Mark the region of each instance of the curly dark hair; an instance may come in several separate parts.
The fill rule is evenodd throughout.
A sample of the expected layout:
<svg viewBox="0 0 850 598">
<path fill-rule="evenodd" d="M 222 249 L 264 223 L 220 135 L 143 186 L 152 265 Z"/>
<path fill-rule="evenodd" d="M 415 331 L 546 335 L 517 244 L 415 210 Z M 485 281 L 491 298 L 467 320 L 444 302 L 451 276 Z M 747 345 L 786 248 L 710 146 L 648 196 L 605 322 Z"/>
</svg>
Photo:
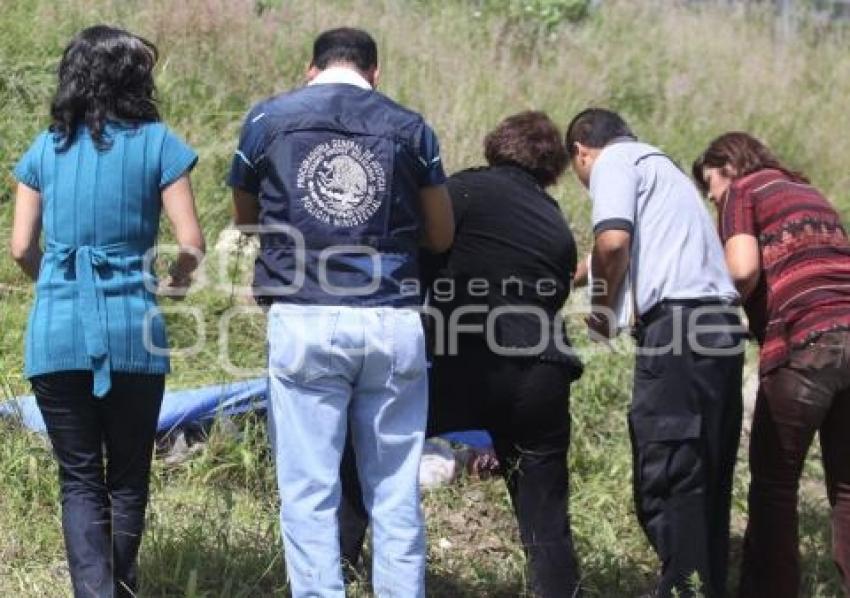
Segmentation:
<svg viewBox="0 0 850 598">
<path fill-rule="evenodd" d="M 719 168 L 730 167 L 735 170 L 735 179 L 740 178 L 762 169 L 773 169 L 783 172 L 793 181 L 805 183 L 809 182 L 806 176 L 785 166 L 761 141 L 747 133 L 739 131 L 733 131 L 724 134 L 713 140 L 708 147 L 694 162 L 692 168 L 693 178 L 703 193 L 708 193 L 708 186 L 703 173 L 705 167 Z"/>
<path fill-rule="evenodd" d="M 115 121 L 130 124 L 159 121 L 160 117 L 156 104 L 153 71 L 158 55 L 156 47 L 148 41 L 124 30 L 103 25 L 86 28 L 75 36 L 64 50 L 58 71 L 58 86 L 51 104 L 52 123 L 50 129 L 65 150 L 70 146 L 79 126 L 86 125 L 97 148 L 106 149 L 111 144 L 105 133 L 106 122 Z"/>
<path fill-rule="evenodd" d="M 567 153 L 560 131 L 553 121 L 542 111 L 526 111 L 508 117 L 486 136 L 484 142 L 485 158 L 491 166 L 506 164 L 516 165 L 533 175 L 544 188 L 555 183 L 561 174 L 565 171 L 568 161 Z"/>
</svg>

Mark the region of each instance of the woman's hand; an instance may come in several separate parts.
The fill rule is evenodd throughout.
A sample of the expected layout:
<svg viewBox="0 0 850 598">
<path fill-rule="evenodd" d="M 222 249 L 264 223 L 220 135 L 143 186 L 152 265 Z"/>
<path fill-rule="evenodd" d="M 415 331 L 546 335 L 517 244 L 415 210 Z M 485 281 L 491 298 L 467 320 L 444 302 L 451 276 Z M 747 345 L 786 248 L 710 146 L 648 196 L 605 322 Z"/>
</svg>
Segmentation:
<svg viewBox="0 0 850 598">
<path fill-rule="evenodd" d="M 189 291 L 191 284 L 191 276 L 184 276 L 169 274 L 161 279 L 158 286 L 157 295 L 168 297 L 176 301 L 180 301 L 184 300 Z"/>
</svg>

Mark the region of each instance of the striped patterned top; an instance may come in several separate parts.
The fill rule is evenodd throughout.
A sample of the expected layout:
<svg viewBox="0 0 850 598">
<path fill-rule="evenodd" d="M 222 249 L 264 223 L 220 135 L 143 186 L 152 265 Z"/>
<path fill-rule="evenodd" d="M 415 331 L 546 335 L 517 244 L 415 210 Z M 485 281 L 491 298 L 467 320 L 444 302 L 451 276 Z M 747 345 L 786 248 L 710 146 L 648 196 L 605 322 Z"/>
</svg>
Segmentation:
<svg viewBox="0 0 850 598">
<path fill-rule="evenodd" d="M 762 275 L 757 288 L 745 303 L 751 330 L 761 344 L 760 371 L 764 374 L 787 363 L 790 349 L 803 346 L 825 331 L 850 328 L 850 243 L 836 210 L 813 186 L 793 180 L 786 174 L 776 170 L 764 169 L 735 181 L 720 211 L 720 229 L 723 242 L 736 235 L 747 234 L 756 237 L 760 248 Z"/>
<path fill-rule="evenodd" d="M 15 168 L 16 179 L 41 193 L 44 252 L 26 336 L 25 369 L 26 377 L 66 370 L 93 370 L 97 397 L 109 391 L 111 371 L 159 374 L 169 371 L 168 354 L 148 348 L 167 349 L 164 323 L 151 289 L 156 287 L 150 272 L 145 269 L 144 255 L 156 243 L 159 227 L 162 189 L 194 166 L 198 156 L 160 122 L 134 126 L 111 123 L 105 128 L 112 145 L 106 150 L 97 150 L 86 128 L 79 130 L 69 148 L 62 150 L 47 130 L 39 135 Z"/>
</svg>

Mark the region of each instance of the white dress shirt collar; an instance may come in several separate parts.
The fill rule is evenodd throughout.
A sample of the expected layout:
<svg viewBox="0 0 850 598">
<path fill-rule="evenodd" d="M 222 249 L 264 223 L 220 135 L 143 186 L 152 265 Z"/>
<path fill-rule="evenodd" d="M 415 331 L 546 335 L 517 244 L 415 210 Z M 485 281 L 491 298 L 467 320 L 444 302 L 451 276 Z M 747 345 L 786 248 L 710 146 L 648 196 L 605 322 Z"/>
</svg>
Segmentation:
<svg viewBox="0 0 850 598">
<path fill-rule="evenodd" d="M 370 90 L 373 88 L 366 79 L 358 72 L 354 69 L 342 66 L 331 66 L 319 72 L 319 74 L 307 85 L 332 84 L 349 84 L 364 89 Z"/>
</svg>

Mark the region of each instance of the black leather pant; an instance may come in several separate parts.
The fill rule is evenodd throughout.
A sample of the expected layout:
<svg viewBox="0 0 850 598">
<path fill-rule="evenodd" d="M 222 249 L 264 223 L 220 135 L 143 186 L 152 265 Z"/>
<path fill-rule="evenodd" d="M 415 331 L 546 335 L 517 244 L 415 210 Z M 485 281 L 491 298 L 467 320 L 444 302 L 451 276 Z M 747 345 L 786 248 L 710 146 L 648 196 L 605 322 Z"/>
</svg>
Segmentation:
<svg viewBox="0 0 850 598">
<path fill-rule="evenodd" d="M 466 350 L 461 357 L 436 358 L 432 372 L 432 407 L 429 417 L 429 435 L 460 429 L 486 429 L 491 434 L 517 519 L 524 548 L 528 558 L 530 586 L 534 595 L 543 598 L 562 598 L 580 595 L 578 567 L 569 523 L 567 453 L 570 439 L 569 412 L 569 385 L 573 378 L 573 371 L 564 364 L 494 356 L 488 352 Z M 362 503 L 353 452 L 348 448 L 342 462 L 343 495 L 340 511 L 340 529 L 343 558 L 351 564 L 358 562 L 369 518 Z"/>
<path fill-rule="evenodd" d="M 745 536 L 739 598 L 792 598 L 799 595 L 801 580 L 798 522 L 798 502 L 799 484 L 807 452 L 814 438 L 815 432 L 819 432 L 831 517 L 833 559 L 839 570 L 846 595 L 850 595 L 850 431 L 850 332 L 825 332 L 807 346 L 792 351 L 788 363 L 762 377 L 755 411 L 750 447 L 751 483 L 749 493 L 749 517 Z"/>
</svg>

